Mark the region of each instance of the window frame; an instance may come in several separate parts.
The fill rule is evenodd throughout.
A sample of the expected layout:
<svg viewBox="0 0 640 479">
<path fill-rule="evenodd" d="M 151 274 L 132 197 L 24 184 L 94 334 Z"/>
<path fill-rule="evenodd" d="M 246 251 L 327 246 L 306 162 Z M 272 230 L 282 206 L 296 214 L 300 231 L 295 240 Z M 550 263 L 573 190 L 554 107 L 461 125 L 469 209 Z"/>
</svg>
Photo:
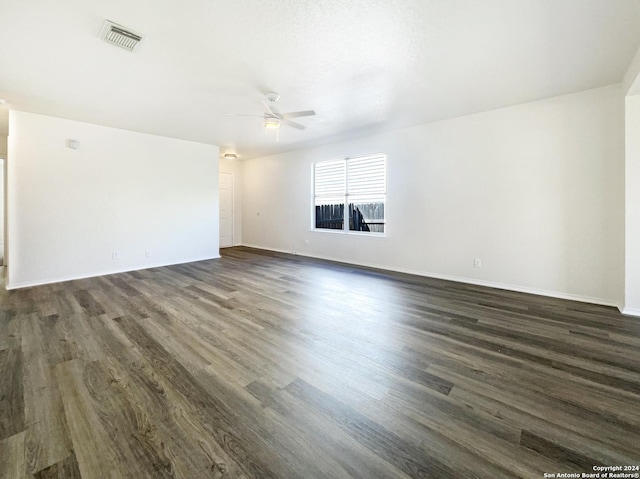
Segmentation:
<svg viewBox="0 0 640 479">
<path fill-rule="evenodd" d="M 320 160 L 311 163 L 311 211 L 310 232 L 317 232 L 357 236 L 376 237 L 380 238 L 388 236 L 388 220 L 387 155 L 384 153 L 375 153 L 373 154 L 361 155 L 334 159 L 330 160 Z M 316 164 L 323 163 L 337 162 L 341 160 L 344 164 L 344 181 L 345 185 L 344 190 L 344 195 L 341 195 L 344 205 L 343 210 L 343 225 L 342 229 L 316 228 Z M 378 195 L 349 195 L 349 181 L 348 162 L 351 160 L 358 160 L 382 157 L 384 160 L 384 194 Z M 380 232 L 349 230 L 350 223 L 349 204 L 350 198 L 359 198 L 374 197 L 383 197 L 384 213 L 384 231 Z"/>
</svg>

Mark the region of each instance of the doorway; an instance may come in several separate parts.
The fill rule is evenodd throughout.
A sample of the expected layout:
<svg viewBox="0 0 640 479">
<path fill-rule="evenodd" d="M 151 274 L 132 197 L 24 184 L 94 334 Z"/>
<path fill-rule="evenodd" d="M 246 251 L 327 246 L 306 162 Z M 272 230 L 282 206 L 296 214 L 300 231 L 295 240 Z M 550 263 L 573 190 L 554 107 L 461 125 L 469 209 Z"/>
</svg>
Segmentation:
<svg viewBox="0 0 640 479">
<path fill-rule="evenodd" d="M 0 267 L 5 265 L 5 206 L 5 162 L 4 155 L 0 154 Z"/>
<path fill-rule="evenodd" d="M 6 172 L 8 137 L 9 111 L 4 107 L 0 107 L 0 266 L 6 266 L 6 246 L 5 244 L 6 230 Z M 0 274 L 0 283 L 2 280 L 2 274 Z M 0 268 L 3 273 L 5 268 Z"/>
<path fill-rule="evenodd" d="M 220 248 L 230 247 L 234 245 L 233 236 L 233 173 L 220 173 L 219 180 L 220 215 Z"/>
</svg>

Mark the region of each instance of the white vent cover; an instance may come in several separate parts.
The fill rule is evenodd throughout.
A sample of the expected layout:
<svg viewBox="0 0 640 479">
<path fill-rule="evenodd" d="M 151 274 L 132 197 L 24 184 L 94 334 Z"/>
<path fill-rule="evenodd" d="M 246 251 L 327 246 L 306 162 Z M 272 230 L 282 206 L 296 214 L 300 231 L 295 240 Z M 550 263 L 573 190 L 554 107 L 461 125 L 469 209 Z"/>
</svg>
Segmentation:
<svg viewBox="0 0 640 479">
<path fill-rule="evenodd" d="M 100 32 L 99 37 L 107 42 L 132 52 L 142 39 L 141 35 L 137 34 L 122 26 L 107 20 L 106 20 L 103 25 Z"/>
</svg>

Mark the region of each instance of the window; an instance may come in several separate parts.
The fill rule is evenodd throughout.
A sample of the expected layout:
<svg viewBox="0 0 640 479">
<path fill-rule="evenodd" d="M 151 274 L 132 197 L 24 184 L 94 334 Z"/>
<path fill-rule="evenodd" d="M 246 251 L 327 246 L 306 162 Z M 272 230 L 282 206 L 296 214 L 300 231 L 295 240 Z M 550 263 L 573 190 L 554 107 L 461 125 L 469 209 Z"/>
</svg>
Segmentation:
<svg viewBox="0 0 640 479">
<path fill-rule="evenodd" d="M 385 233 L 386 173 L 386 156 L 380 155 L 363 157 L 319 162 L 314 165 L 314 192 L 315 228 L 356 232 Z"/>
</svg>

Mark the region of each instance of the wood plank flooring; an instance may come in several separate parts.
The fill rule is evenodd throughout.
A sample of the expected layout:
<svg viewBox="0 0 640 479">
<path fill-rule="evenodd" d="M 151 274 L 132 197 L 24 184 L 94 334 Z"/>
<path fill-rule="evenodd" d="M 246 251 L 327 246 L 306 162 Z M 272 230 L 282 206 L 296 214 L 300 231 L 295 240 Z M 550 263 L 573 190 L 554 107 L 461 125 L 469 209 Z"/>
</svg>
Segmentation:
<svg viewBox="0 0 640 479">
<path fill-rule="evenodd" d="M 590 473 L 594 466 L 640 465 L 640 320 L 622 317 L 616 309 L 368 269 L 246 248 L 225 249 L 221 259 L 68 282 L 0 294 L 0 478 L 195 478 L 541 478 L 546 473 Z"/>
</svg>

